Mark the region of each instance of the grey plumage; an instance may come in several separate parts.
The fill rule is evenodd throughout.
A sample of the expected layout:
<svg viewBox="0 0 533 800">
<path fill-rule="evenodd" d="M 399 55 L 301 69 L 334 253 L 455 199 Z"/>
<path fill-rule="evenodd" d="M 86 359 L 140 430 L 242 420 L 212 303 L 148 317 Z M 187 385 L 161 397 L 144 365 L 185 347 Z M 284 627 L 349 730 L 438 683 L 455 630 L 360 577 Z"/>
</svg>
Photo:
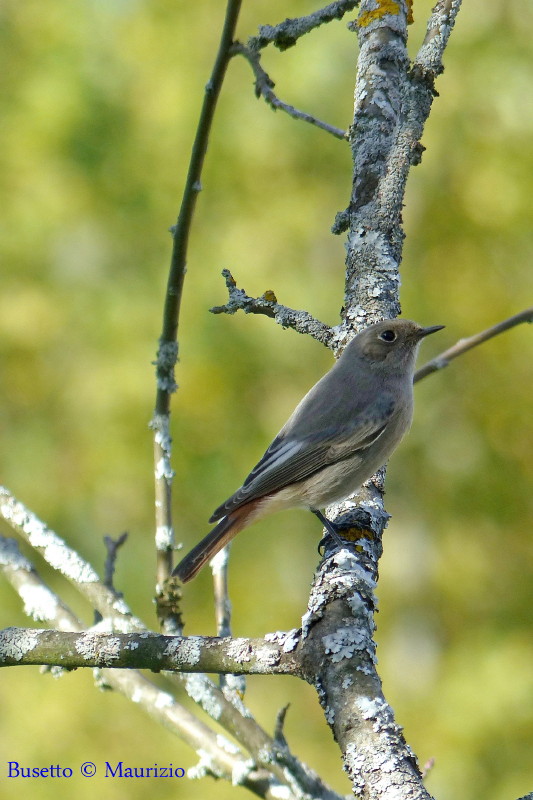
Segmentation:
<svg viewBox="0 0 533 800">
<path fill-rule="evenodd" d="M 315 510 L 344 499 L 356 490 L 384 464 L 410 426 L 413 407 L 413 377 L 418 346 L 423 337 L 444 327 L 424 328 L 409 320 L 388 320 L 368 327 L 352 339 L 334 365 L 305 396 L 240 488 L 215 511 L 209 521 L 219 523 L 178 565 L 173 573 L 183 581 L 190 580 L 208 560 L 241 530 L 259 518 L 276 511 L 293 507 L 302 507 Z"/>
</svg>

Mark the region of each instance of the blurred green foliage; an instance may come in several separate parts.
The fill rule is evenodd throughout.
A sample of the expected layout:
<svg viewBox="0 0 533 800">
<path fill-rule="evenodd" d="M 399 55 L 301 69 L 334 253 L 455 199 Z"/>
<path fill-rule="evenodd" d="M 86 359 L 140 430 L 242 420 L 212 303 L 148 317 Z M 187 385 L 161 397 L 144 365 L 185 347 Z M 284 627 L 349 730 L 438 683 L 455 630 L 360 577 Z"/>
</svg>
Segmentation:
<svg viewBox="0 0 533 800">
<path fill-rule="evenodd" d="M 153 369 L 170 247 L 168 228 L 175 220 L 194 129 L 222 20 L 223 3 L 131 0 L 4 1 L 0 8 L 0 234 L 1 476 L 4 483 L 99 569 L 104 559 L 102 535 L 130 531 L 115 578 L 136 612 L 154 626 L 153 487 L 149 422 L 155 393 Z M 417 386 L 417 410 L 412 432 L 390 463 L 387 501 L 392 520 L 386 535 L 380 582 L 379 654 L 385 692 L 421 761 L 436 758 L 427 786 L 440 800 L 515 797 L 533 789 L 533 613 L 533 580 L 531 418 L 532 330 L 524 325 L 479 348 Z M 180 332 L 179 389 L 173 410 L 176 532 L 187 548 L 205 533 L 209 513 L 243 478 L 304 392 L 332 362 L 325 349 L 260 317 L 212 316 L 207 309 L 226 300 L 220 270 L 227 266 L 250 295 L 273 289 L 280 301 L 336 324 L 343 295 L 343 240 L 328 233 L 336 211 L 346 206 L 351 183 L 349 146 L 257 102 L 246 62 L 231 63 L 213 132 L 191 242 Z M 531 304 L 533 140 L 531 5 L 525 0 L 472 0 L 462 9 L 445 58 L 446 68 L 423 141 L 427 149 L 407 188 L 402 300 L 404 314 L 425 324 L 446 323 L 447 329 L 425 345 L 422 358 Z M 27 668 L 3 670 L 0 687 L 2 758 L 30 766 L 123 760 L 134 765 L 194 765 L 195 755 L 120 696 L 93 689 L 91 673 L 74 672 L 58 681 Z M 231 577 L 235 633 L 249 636 L 299 626 L 316 558 L 319 531 L 310 514 L 290 512 L 251 528 L 233 547 Z M 339 22 L 322 28 L 282 55 L 267 50 L 263 58 L 282 98 L 341 127 L 350 124 L 357 39 Z M 272 731 L 276 709 L 291 701 L 286 734 L 292 747 L 341 792 L 350 789 L 312 688 L 289 679 L 252 678 L 247 699 L 262 724 Z M 219 783 L 75 778 L 24 782 L 33 798 L 93 797 L 95 790 L 107 798 L 244 797 L 244 791 Z M 262 24 L 309 12 L 313 2 L 245 1 L 238 35 L 244 39 Z M 185 590 L 187 633 L 213 633 L 209 574 L 203 574 Z M 12 589 L 3 584 L 1 626 L 29 624 Z M 89 625 L 92 615 L 75 594 L 44 566 L 45 576 Z M 430 3 L 418 2 L 410 34 L 412 55 L 420 42 Z M 6 779 L 0 763 L 2 797 L 19 797 L 20 782 Z"/>
</svg>

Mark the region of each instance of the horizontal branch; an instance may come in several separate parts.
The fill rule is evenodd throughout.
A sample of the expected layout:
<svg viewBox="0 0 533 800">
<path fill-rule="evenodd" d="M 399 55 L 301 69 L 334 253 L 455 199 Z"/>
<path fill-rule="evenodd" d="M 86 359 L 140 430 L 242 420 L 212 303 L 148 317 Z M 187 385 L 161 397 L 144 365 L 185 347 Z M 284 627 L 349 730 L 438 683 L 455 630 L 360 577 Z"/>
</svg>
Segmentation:
<svg viewBox="0 0 533 800">
<path fill-rule="evenodd" d="M 98 684 L 118 691 L 147 713 L 201 755 L 201 767 L 204 772 L 245 786 L 256 794 L 269 800 L 279 796 L 280 784 L 266 769 L 255 768 L 246 754 L 218 732 L 212 730 L 166 692 L 157 686 L 137 670 L 101 669 L 96 675 Z M 25 612 L 37 620 L 52 623 L 61 630 L 81 631 L 83 626 L 76 616 L 42 580 L 28 560 L 21 553 L 14 539 L 0 537 L 0 563 L 5 575 L 23 601 Z"/>
<path fill-rule="evenodd" d="M 10 627 L 0 632 L 0 666 L 27 665 L 54 665 L 70 669 L 84 667 L 127 668 L 190 672 L 249 674 L 300 674 L 300 667 L 294 653 L 300 637 L 294 632 L 273 635 L 264 639 L 201 637 L 197 636 L 181 637 L 145 632 L 126 634 L 115 632 L 99 632 L 94 629 L 80 632 L 19 628 Z"/>
<path fill-rule="evenodd" d="M 469 350 L 498 335 L 524 322 L 533 323 L 533 307 L 531 307 L 473 336 L 461 339 L 454 345 L 427 363 L 416 372 L 414 378 L 414 383 L 433 373 L 447 366 L 451 361 Z"/>
<path fill-rule="evenodd" d="M 262 97 L 273 110 L 281 110 L 293 118 L 313 125 L 327 132 L 340 139 L 347 139 L 347 132 L 317 118 L 309 113 L 301 111 L 279 99 L 273 90 L 275 83 L 261 65 L 259 52 L 250 48 L 239 42 L 235 42 L 232 47 L 232 53 L 242 55 L 251 65 L 255 78 L 255 93 L 257 97 Z"/>
<path fill-rule="evenodd" d="M 266 291 L 261 298 L 253 298 L 249 296 L 241 289 L 237 288 L 235 280 L 228 269 L 223 269 L 222 274 L 225 279 L 229 297 L 228 302 L 221 306 L 216 306 L 210 309 L 211 313 L 218 314 L 224 313 L 229 314 L 234 314 L 239 310 L 249 313 L 265 315 L 273 319 L 284 328 L 290 328 L 299 333 L 307 334 L 323 344 L 329 347 L 335 336 L 335 329 L 321 322 L 305 311 L 295 310 L 278 303 L 275 294 L 271 291 Z"/>
<path fill-rule="evenodd" d="M 198 752 L 201 761 L 194 769 L 196 774 L 209 774 L 243 786 L 266 800 L 274 800 L 282 795 L 288 800 L 297 800 L 309 796 L 322 800 L 343 800 L 323 783 L 315 772 L 291 753 L 288 746 L 274 740 L 257 724 L 248 710 L 241 711 L 225 698 L 220 689 L 204 674 L 167 673 L 167 677 L 179 681 L 194 700 L 223 728 L 233 735 L 241 747 L 241 752 L 223 736 L 199 720 L 167 692 L 163 691 L 135 669 L 104 669 L 99 674 L 100 683 L 119 691 Z M 43 582 L 27 559 L 20 552 L 15 540 L 0 537 L 0 564 L 7 578 L 24 601 L 24 611 L 36 620 L 51 623 L 62 630 L 81 631 L 83 626 L 76 617 Z M 104 631 L 93 628 L 91 633 L 102 636 Z M 280 645 L 282 640 L 279 634 L 274 638 Z M 290 634 L 286 640 L 285 650 L 289 647 Z M 11 640 L 12 646 L 16 640 L 14 635 Z"/>
<path fill-rule="evenodd" d="M 341 19 L 345 14 L 358 6 L 361 0 L 337 0 L 328 5 L 306 16 L 298 18 L 289 18 L 275 26 L 266 25 L 259 28 L 259 35 L 249 39 L 249 46 L 253 49 L 261 49 L 272 43 L 280 50 L 285 50 L 296 44 L 298 39 L 312 30 L 335 19 Z"/>
</svg>

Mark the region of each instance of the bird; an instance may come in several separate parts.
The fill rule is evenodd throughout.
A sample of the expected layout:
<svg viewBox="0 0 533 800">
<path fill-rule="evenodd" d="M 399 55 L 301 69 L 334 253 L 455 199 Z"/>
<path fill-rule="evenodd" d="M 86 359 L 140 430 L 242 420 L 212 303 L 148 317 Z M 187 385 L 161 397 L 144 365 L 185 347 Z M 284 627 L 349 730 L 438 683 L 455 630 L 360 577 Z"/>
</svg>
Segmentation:
<svg viewBox="0 0 533 800">
<path fill-rule="evenodd" d="M 208 561 L 243 529 L 271 513 L 297 507 L 308 509 L 335 535 L 334 525 L 319 510 L 345 499 L 360 488 L 387 460 L 411 425 L 413 410 L 413 379 L 417 352 L 421 339 L 445 327 L 441 325 L 424 327 L 410 320 L 396 319 L 371 324 L 353 337 L 333 366 L 306 394 L 239 489 L 214 511 L 209 522 L 218 524 L 179 562 L 172 573 L 184 583 L 192 579 Z"/>
</svg>

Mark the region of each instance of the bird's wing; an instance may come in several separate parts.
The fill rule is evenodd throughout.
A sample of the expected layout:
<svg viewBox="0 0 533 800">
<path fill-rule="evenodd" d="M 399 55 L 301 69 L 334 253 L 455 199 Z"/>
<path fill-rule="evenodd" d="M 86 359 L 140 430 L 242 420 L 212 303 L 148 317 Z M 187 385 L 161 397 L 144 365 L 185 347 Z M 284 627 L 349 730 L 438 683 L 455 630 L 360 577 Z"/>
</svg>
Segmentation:
<svg viewBox="0 0 533 800">
<path fill-rule="evenodd" d="M 385 411 L 382 404 L 379 414 L 372 413 L 373 409 L 349 426 L 340 431 L 336 428 L 327 428 L 303 438 L 292 439 L 281 434 L 277 436 L 258 463 L 247 477 L 242 487 L 213 513 L 210 522 L 216 521 L 242 505 L 304 479 L 325 467 L 336 462 L 352 457 L 359 451 L 363 451 L 370 446 L 383 434 L 394 411 L 394 403 L 389 403 Z"/>
</svg>

